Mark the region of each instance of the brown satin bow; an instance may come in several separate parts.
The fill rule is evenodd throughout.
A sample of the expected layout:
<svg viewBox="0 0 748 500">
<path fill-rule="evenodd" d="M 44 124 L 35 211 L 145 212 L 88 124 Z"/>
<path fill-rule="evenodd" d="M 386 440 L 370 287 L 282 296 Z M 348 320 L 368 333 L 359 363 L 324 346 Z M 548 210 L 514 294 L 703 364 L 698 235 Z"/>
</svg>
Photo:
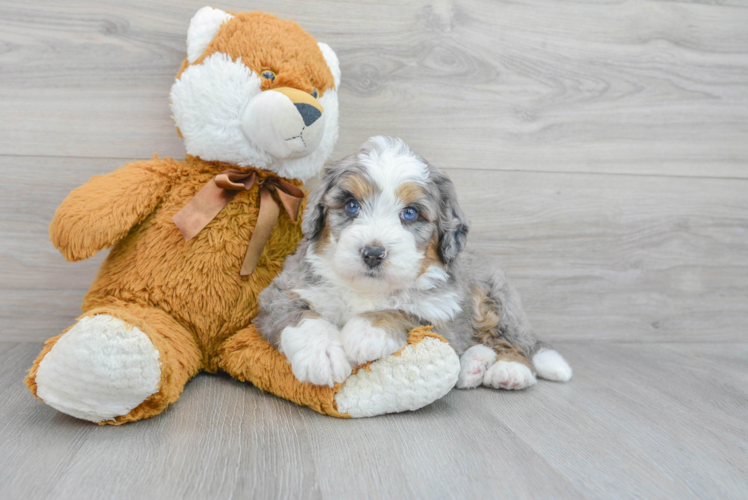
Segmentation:
<svg viewBox="0 0 748 500">
<path fill-rule="evenodd" d="M 243 276 L 252 274 L 266 245 L 279 214 L 279 206 L 270 191 L 275 192 L 292 221 L 297 221 L 299 209 L 304 197 L 303 191 L 292 184 L 276 176 L 270 176 L 258 179 L 257 171 L 245 172 L 229 169 L 218 174 L 205 185 L 190 202 L 173 217 L 174 222 L 187 242 L 196 235 L 242 190 L 250 190 L 256 182 L 259 186 L 260 202 L 258 218 L 245 255 L 240 274 Z"/>
</svg>

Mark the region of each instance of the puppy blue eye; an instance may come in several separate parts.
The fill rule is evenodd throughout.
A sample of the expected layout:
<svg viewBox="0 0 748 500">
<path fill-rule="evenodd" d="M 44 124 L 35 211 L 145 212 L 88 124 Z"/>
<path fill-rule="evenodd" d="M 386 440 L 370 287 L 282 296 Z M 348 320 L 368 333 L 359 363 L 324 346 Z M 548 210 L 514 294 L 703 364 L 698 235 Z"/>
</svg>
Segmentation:
<svg viewBox="0 0 748 500">
<path fill-rule="evenodd" d="M 311 94 L 315 99 L 319 97 L 319 93 L 317 89 L 315 88 L 314 88 Z"/>
<path fill-rule="evenodd" d="M 411 221 L 415 220 L 418 215 L 418 214 L 417 210 L 411 207 L 406 207 L 406 208 L 402 210 L 400 215 L 402 219 L 407 221 Z"/>
<path fill-rule="evenodd" d="M 261 76 L 266 79 L 270 80 L 271 82 L 275 80 L 276 75 L 273 71 L 267 70 L 266 70 L 262 72 Z"/>
<path fill-rule="evenodd" d="M 354 200 L 351 200 L 346 203 L 345 208 L 345 209 L 348 214 L 355 215 L 359 212 L 360 208 L 360 206 L 358 202 Z"/>
</svg>

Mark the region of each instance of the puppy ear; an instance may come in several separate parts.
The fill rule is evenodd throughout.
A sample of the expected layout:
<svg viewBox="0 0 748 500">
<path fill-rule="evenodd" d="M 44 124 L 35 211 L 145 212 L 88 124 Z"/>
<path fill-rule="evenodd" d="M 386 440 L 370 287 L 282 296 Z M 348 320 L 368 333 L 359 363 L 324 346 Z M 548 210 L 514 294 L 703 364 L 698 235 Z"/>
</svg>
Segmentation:
<svg viewBox="0 0 748 500">
<path fill-rule="evenodd" d="M 436 171 L 434 181 L 439 190 L 441 202 L 437 224 L 437 228 L 439 239 L 439 251 L 442 262 L 448 266 L 465 247 L 470 224 L 459 205 L 457 199 L 456 191 L 452 182 L 446 175 Z"/>
<path fill-rule="evenodd" d="M 310 239 L 315 239 L 320 233 L 325 226 L 326 208 L 323 201 L 325 195 L 330 188 L 331 180 L 328 169 L 326 170 L 321 183 L 308 197 L 306 207 L 302 217 L 302 231 L 305 236 Z"/>
</svg>

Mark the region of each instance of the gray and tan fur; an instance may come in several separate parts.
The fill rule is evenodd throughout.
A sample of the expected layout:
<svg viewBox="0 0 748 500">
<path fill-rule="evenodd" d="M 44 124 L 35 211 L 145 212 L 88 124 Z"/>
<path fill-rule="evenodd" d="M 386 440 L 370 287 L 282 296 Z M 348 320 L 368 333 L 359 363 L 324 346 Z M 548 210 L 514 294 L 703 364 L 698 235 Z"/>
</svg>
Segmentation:
<svg viewBox="0 0 748 500">
<path fill-rule="evenodd" d="M 283 271 L 260 296 L 260 311 L 254 323 L 266 339 L 286 355 L 297 378 L 320 385 L 332 385 L 347 378 L 353 366 L 394 353 L 405 344 L 409 330 L 418 325 L 434 325 L 461 357 L 461 372 L 457 386 L 468 389 L 482 384 L 496 388 L 520 389 L 536 383 L 536 376 L 563 382 L 571 379 L 571 368 L 557 352 L 535 339 L 517 292 L 511 287 L 502 271 L 489 259 L 466 248 L 469 224 L 458 203 L 453 184 L 449 178 L 410 150 L 402 140 L 378 136 L 368 140 L 358 152 L 326 168 L 321 184 L 310 196 L 303 220 L 304 239 L 294 255 L 287 258 Z"/>
</svg>

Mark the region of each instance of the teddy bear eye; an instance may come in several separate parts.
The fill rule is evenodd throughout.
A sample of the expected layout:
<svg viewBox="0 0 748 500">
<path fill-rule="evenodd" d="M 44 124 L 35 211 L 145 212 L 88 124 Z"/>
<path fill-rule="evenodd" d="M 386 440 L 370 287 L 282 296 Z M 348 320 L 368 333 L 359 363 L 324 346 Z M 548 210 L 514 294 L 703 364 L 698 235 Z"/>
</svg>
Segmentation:
<svg viewBox="0 0 748 500">
<path fill-rule="evenodd" d="M 317 89 L 315 88 L 313 88 L 313 90 L 311 94 L 315 99 L 319 97 L 319 93 Z"/>
<path fill-rule="evenodd" d="M 276 74 L 272 71 L 268 70 L 266 70 L 262 72 L 261 76 L 266 79 L 270 80 L 272 82 L 276 78 Z"/>
</svg>

